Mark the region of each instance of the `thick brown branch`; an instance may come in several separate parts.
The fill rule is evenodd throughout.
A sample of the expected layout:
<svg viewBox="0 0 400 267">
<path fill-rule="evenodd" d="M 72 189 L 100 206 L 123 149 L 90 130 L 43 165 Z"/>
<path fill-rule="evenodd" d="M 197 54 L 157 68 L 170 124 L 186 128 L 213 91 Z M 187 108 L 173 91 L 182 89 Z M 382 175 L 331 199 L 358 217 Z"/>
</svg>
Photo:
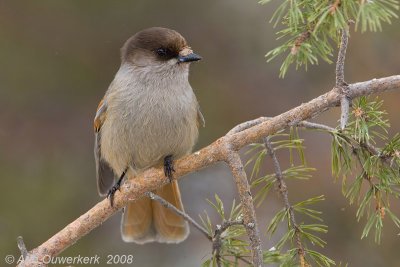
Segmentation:
<svg viewBox="0 0 400 267">
<path fill-rule="evenodd" d="M 232 135 L 223 137 L 225 139 L 232 145 L 235 150 L 240 149 L 249 144 L 260 140 L 264 137 L 272 134 L 291 125 L 295 125 L 301 121 L 312 118 L 332 107 L 336 106 L 340 103 L 341 93 L 334 89 L 306 103 L 296 107 L 286 112 L 272 118 L 262 123 Z M 349 86 L 349 94 L 350 100 L 363 95 L 368 95 L 378 93 L 382 93 L 389 90 L 400 89 L 400 75 L 397 75 L 379 79 L 374 79 L 369 81 L 351 84 Z"/>
<path fill-rule="evenodd" d="M 252 195 L 251 196 L 250 186 L 248 182 L 246 173 L 243 166 L 242 162 L 238 153 L 233 151 L 228 152 L 227 162 L 230 167 L 232 173 L 234 177 L 239 194 L 242 207 L 243 219 L 244 225 L 248 236 L 250 241 L 250 245 L 252 250 L 253 262 L 253 266 L 257 267 L 262 266 L 263 261 L 261 245 L 260 235 L 257 223 L 256 218 Z"/>
<path fill-rule="evenodd" d="M 211 165 L 218 162 L 227 160 L 228 151 L 227 147 L 238 150 L 251 143 L 257 142 L 263 138 L 289 126 L 314 117 L 326 110 L 339 104 L 341 95 L 336 89 L 331 91 L 295 108 L 254 126 L 234 134 L 222 137 L 210 145 L 190 155 L 178 160 L 175 164 L 176 171 L 173 175 L 177 178 Z M 152 168 L 139 175 L 133 179 L 129 179 L 121 186 L 121 192 L 117 192 L 115 196 L 114 207 L 111 208 L 107 199 L 103 200 L 97 204 L 91 209 L 61 230 L 48 240 L 28 253 L 26 260 L 19 265 L 22 266 L 31 266 L 38 261 L 42 261 L 44 256 L 49 256 L 53 257 L 57 255 L 104 222 L 116 212 L 126 205 L 129 201 L 137 199 L 141 197 L 147 192 L 154 190 L 168 183 L 168 179 L 165 178 L 162 169 L 156 169 Z M 349 85 L 350 90 L 349 97 L 352 99 L 359 96 L 385 92 L 389 90 L 400 89 L 400 75 L 394 76 L 357 83 Z"/>
</svg>

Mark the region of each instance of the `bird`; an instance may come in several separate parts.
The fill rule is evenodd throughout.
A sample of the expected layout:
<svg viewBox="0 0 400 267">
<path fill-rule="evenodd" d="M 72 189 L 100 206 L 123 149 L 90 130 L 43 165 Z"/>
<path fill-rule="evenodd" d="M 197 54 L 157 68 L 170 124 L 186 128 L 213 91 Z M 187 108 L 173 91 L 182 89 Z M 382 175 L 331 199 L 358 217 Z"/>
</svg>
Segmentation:
<svg viewBox="0 0 400 267">
<path fill-rule="evenodd" d="M 180 210 L 184 211 L 178 182 L 173 179 L 174 161 L 186 155 L 190 154 L 198 138 L 199 127 L 206 125 L 200 108 L 199 103 L 189 82 L 189 67 L 191 63 L 203 59 L 194 52 L 183 36 L 174 30 L 161 27 L 153 27 L 139 31 L 127 40 L 121 49 L 121 65 L 98 106 L 94 120 L 94 130 L 95 134 L 94 149 L 98 194 L 109 197 L 112 207 L 114 194 L 118 191 L 125 176 L 131 179 L 151 167 L 163 167 L 165 174 L 171 182 L 154 192 L 172 204 Z M 185 240 L 189 233 L 188 223 L 184 219 L 154 200 L 144 197 L 127 205 L 124 209 L 121 225 L 122 241 L 142 244 L 150 242 L 169 243 L 179 243 Z"/>
</svg>

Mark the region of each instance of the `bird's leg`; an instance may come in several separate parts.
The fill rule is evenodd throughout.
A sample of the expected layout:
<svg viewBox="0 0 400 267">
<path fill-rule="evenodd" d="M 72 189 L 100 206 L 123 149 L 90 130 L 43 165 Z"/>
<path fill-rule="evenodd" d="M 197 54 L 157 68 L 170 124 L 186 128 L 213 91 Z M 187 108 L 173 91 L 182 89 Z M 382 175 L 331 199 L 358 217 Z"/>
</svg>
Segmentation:
<svg viewBox="0 0 400 267">
<path fill-rule="evenodd" d="M 165 175 L 169 180 L 169 182 L 171 182 L 173 178 L 173 172 L 175 172 L 175 170 L 173 166 L 173 160 L 172 155 L 169 155 L 164 158 L 164 171 Z"/>
<path fill-rule="evenodd" d="M 114 201 L 113 203 L 114 197 L 114 195 L 117 190 L 120 191 L 120 187 L 123 179 L 127 171 L 127 168 L 121 175 L 118 180 L 114 185 L 109 191 L 106 197 L 110 199 L 110 204 L 112 208 L 114 203 Z"/>
</svg>

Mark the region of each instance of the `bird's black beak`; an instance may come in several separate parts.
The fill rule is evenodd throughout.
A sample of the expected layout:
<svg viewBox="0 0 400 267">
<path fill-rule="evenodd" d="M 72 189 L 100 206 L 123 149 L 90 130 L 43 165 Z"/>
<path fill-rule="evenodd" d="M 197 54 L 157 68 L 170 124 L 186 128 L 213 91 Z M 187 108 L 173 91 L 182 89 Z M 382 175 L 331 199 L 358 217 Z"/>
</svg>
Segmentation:
<svg viewBox="0 0 400 267">
<path fill-rule="evenodd" d="M 184 56 L 183 55 L 179 55 L 178 57 L 178 61 L 181 63 L 188 62 L 198 61 L 202 59 L 202 57 L 192 52 L 192 53 L 189 54 Z"/>
</svg>

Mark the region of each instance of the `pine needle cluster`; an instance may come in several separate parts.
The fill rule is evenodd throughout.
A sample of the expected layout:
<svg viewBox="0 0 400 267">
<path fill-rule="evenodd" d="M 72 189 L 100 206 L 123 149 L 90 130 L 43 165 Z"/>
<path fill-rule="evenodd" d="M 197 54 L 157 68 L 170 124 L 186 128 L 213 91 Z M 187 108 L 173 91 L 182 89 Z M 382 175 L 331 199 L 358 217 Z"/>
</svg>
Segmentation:
<svg viewBox="0 0 400 267">
<path fill-rule="evenodd" d="M 283 0 L 275 11 L 270 21 L 274 26 L 279 28 L 277 35 L 279 40 L 284 40 L 282 44 L 268 52 L 266 55 L 268 62 L 281 55 L 286 56 L 280 68 L 280 76 L 284 77 L 287 72 L 290 65 L 294 64 L 298 68 L 302 66 L 306 68 L 308 64 L 318 64 L 319 58 L 331 64 L 334 47 L 339 45 L 340 39 L 340 31 L 348 28 L 349 23 L 355 23 L 355 30 L 368 31 L 382 31 L 382 23 L 391 23 L 392 19 L 399 18 L 395 11 L 399 10 L 399 2 L 396 0 L 323 0 L 319 1 L 309 0 Z M 272 2 L 271 0 L 260 0 L 260 4 L 266 4 Z"/>
</svg>

